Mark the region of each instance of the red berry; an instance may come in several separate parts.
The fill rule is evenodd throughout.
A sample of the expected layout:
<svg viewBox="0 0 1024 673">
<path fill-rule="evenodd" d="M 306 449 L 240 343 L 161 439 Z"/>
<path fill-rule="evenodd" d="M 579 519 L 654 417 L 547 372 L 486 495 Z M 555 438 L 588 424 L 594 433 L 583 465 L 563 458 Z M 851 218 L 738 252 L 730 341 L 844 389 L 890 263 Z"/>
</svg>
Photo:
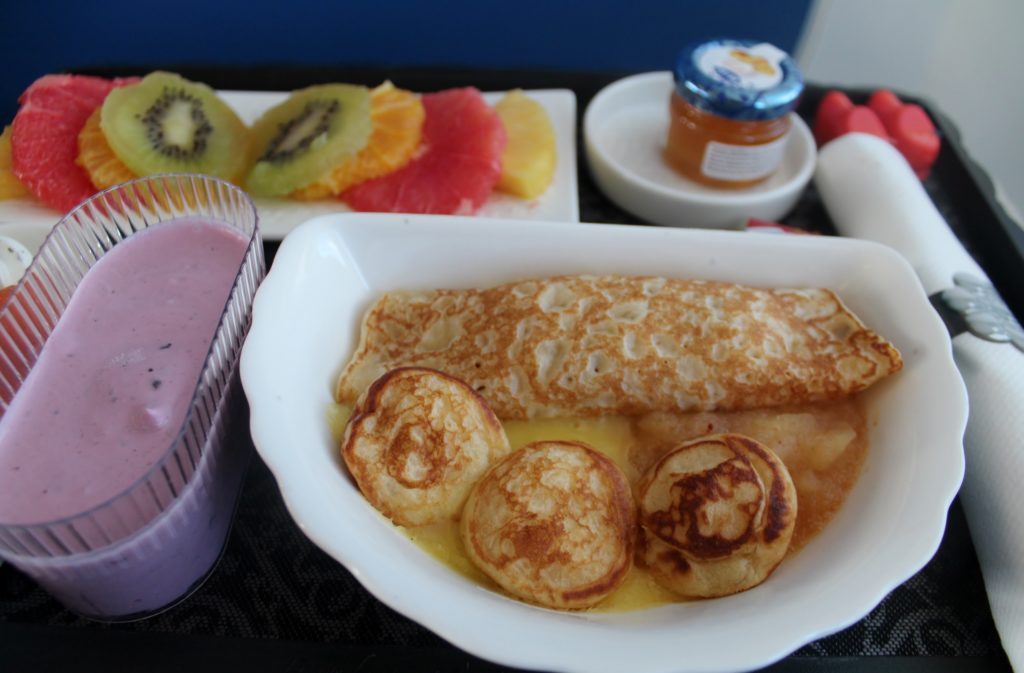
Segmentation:
<svg viewBox="0 0 1024 673">
<path fill-rule="evenodd" d="M 855 106 L 846 112 L 840 122 L 841 134 L 857 132 L 874 135 L 890 141 L 887 131 L 876 113 L 867 106 Z"/>
<path fill-rule="evenodd" d="M 890 124 L 890 117 L 903 107 L 903 103 L 892 91 L 881 89 L 874 92 L 870 97 L 868 101 L 868 105 L 877 115 L 892 136 L 892 132 L 889 128 Z"/>
<path fill-rule="evenodd" d="M 833 89 L 825 95 L 817 108 L 813 130 L 816 141 L 819 147 L 840 135 L 840 124 L 843 116 L 852 108 L 853 104 L 845 93 Z"/>
</svg>

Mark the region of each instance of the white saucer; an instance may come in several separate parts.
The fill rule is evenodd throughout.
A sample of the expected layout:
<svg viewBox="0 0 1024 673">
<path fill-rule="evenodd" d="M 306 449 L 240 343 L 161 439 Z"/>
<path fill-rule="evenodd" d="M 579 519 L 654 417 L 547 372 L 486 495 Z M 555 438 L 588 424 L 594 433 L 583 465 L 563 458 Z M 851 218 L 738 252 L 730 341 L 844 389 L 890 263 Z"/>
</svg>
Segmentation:
<svg viewBox="0 0 1024 673">
<path fill-rule="evenodd" d="M 795 114 L 791 115 L 792 126 L 782 165 L 768 180 L 756 186 L 739 190 L 717 189 L 700 185 L 681 176 L 665 163 L 663 155 L 669 121 L 669 98 L 674 86 L 672 74 L 666 71 L 641 74 L 619 80 L 604 88 L 589 104 L 584 117 L 585 151 L 594 179 L 607 196 L 623 208 L 649 222 L 668 226 L 740 229 L 750 217 L 777 222 L 793 207 L 812 176 L 816 159 L 816 149 L 812 134 L 805 123 Z"/>
</svg>

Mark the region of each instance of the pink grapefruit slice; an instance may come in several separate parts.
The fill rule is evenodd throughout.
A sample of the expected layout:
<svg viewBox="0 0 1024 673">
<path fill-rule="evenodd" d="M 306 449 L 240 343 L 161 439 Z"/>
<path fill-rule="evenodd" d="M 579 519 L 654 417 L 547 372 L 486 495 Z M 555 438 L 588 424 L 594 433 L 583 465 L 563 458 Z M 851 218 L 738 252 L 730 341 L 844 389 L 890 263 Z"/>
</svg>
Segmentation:
<svg viewBox="0 0 1024 673">
<path fill-rule="evenodd" d="M 98 107 L 112 88 L 136 81 L 131 79 L 113 80 L 81 75 L 47 75 L 33 82 L 20 98 L 21 105 L 12 125 L 11 140 L 12 166 L 14 174 L 41 202 L 57 210 L 66 212 L 97 191 L 86 173 L 75 161 L 78 154 L 78 136 L 91 113 Z"/>
<path fill-rule="evenodd" d="M 421 144 L 417 154 L 408 164 L 394 172 L 359 184 L 343 192 L 342 199 L 355 210 L 437 214 L 469 214 L 479 209 L 491 194 L 501 174 L 501 158 L 506 142 L 506 134 L 500 118 L 486 103 L 476 88 L 460 88 L 422 95 L 422 102 L 425 114 Z"/>
</svg>

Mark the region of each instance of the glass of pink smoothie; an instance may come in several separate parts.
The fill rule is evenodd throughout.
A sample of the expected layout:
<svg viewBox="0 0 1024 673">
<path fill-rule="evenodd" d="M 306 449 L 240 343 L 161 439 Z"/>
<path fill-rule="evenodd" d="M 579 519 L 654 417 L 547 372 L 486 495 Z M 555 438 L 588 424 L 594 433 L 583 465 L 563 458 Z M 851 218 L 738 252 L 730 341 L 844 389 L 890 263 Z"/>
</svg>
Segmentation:
<svg viewBox="0 0 1024 673">
<path fill-rule="evenodd" d="M 199 175 L 166 175 L 139 179 L 97 194 L 64 217 L 54 228 L 0 315 L 0 555 L 36 580 L 71 610 L 92 618 L 116 621 L 150 616 L 189 594 L 212 570 L 225 543 L 250 452 L 247 409 L 237 376 L 239 353 L 250 323 L 252 299 L 266 271 L 255 206 L 240 188 L 219 180 Z"/>
</svg>

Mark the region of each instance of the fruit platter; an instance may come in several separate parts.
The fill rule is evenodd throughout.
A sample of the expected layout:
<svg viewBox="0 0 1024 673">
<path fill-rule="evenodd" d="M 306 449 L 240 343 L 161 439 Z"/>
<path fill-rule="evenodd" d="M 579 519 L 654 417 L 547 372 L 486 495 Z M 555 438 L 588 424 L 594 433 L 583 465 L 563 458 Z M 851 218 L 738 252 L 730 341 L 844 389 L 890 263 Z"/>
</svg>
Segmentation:
<svg viewBox="0 0 1024 673">
<path fill-rule="evenodd" d="M 245 187 L 258 204 L 263 238 L 276 241 L 310 217 L 351 210 L 435 214 L 476 214 L 488 217 L 578 221 L 575 152 L 575 96 L 567 90 L 481 92 L 471 86 L 431 92 L 410 92 L 386 80 L 375 87 L 328 82 L 293 92 L 219 91 L 169 72 L 153 72 L 142 78 L 110 79 L 77 75 L 45 75 L 23 92 L 16 117 L 0 136 L 0 232 L 36 250 L 54 223 L 67 211 L 96 192 L 140 176 L 172 172 L 206 173 Z"/>
</svg>

